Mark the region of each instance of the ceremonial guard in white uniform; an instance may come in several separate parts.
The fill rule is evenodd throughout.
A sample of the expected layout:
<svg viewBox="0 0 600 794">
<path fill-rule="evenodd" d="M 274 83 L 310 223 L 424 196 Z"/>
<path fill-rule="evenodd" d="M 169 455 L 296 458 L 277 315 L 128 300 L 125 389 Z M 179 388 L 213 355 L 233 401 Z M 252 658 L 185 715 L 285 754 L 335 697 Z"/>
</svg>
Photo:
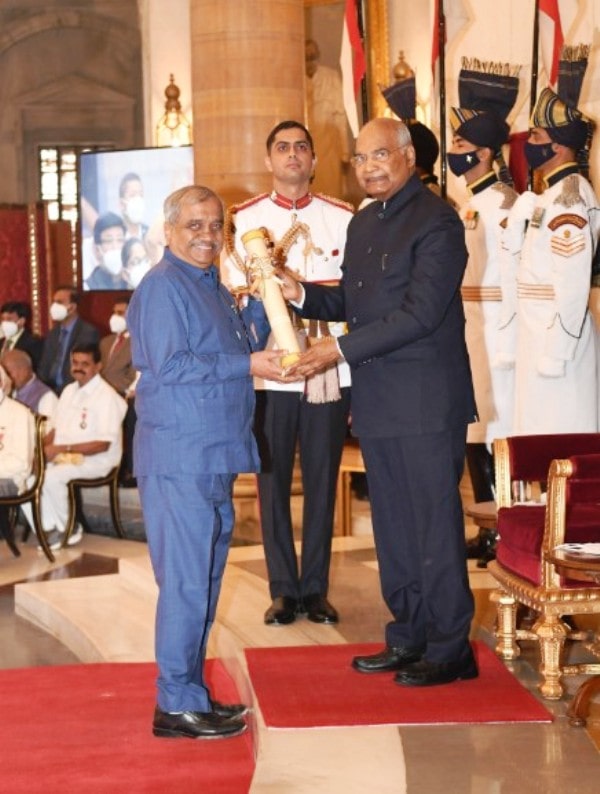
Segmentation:
<svg viewBox="0 0 600 794">
<path fill-rule="evenodd" d="M 344 362 L 306 381 L 284 384 L 255 378 L 257 405 L 255 430 L 261 455 L 261 472 L 258 477 L 261 521 L 272 603 L 264 617 L 267 624 L 290 624 L 301 611 L 315 622 L 337 623 L 337 612 L 326 599 L 327 594 L 337 475 L 348 423 L 350 374 L 348 365 Z M 223 279 L 232 291 L 247 288 L 246 255 L 241 239 L 248 230 L 265 228 L 273 245 L 273 257 L 305 282 L 338 283 L 352 207 L 344 202 L 309 191 L 311 177 L 316 161 L 311 137 L 304 126 L 292 120 L 278 124 L 268 137 L 266 165 L 273 175 L 273 190 L 230 208 L 226 231 Z M 304 496 L 301 561 L 299 566 L 295 554 L 290 504 L 292 476 L 297 443 L 299 447 Z M 345 324 L 310 321 L 304 325 L 295 317 L 302 349 L 328 335 L 339 336 L 345 332 Z M 272 334 L 266 347 L 276 347 Z"/>
<path fill-rule="evenodd" d="M 548 88 L 542 90 L 531 118 L 531 130 L 525 153 L 530 166 L 543 178 L 545 188 L 542 194 L 524 193 L 514 205 L 505 234 L 506 243 L 517 260 L 518 324 L 515 394 L 515 434 L 531 434 L 593 432 L 598 431 L 598 396 L 596 342 L 593 321 L 588 309 L 592 264 L 600 232 L 600 205 L 590 183 L 580 172 L 578 158 L 585 163 L 591 135 L 591 124 L 577 108 L 579 86 L 562 86 L 559 77 L 558 95 Z M 587 48 L 571 48 L 565 55 L 575 61 L 587 59 Z"/>
<path fill-rule="evenodd" d="M 448 154 L 448 165 L 455 176 L 464 176 L 470 196 L 459 212 L 465 228 L 465 238 L 469 256 L 461 289 L 466 321 L 466 340 L 469 354 L 479 421 L 468 425 L 467 444 L 467 462 L 476 503 L 494 500 L 494 474 L 492 447 L 494 439 L 510 435 L 512 428 L 514 385 L 514 347 L 516 324 L 514 320 L 514 274 L 511 268 L 512 262 L 502 244 L 502 234 L 510 209 L 518 198 L 502 156 L 502 146 L 508 140 L 509 126 L 505 119 L 513 106 L 518 92 L 518 67 L 477 62 L 464 59 L 459 77 L 459 96 L 461 107 L 451 108 L 450 121 L 453 132 L 452 146 Z M 478 536 L 468 544 L 468 556 L 479 558 L 483 567 L 494 555 L 496 532 L 481 527 Z M 498 162 L 498 174 L 494 167 L 494 162 Z"/>
</svg>

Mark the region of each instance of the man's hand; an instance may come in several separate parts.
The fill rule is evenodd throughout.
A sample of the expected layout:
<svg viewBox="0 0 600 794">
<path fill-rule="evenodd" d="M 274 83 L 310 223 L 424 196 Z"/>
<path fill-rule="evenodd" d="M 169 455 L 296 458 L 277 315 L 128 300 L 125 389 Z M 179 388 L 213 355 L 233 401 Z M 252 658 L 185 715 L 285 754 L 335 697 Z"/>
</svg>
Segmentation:
<svg viewBox="0 0 600 794">
<path fill-rule="evenodd" d="M 340 356 L 335 337 L 326 337 L 312 345 L 306 352 L 302 353 L 299 360 L 288 368 L 287 375 L 292 378 L 299 376 L 307 377 L 322 371 L 326 369 L 339 360 Z"/>
<path fill-rule="evenodd" d="M 299 279 L 297 278 L 286 269 L 278 269 L 274 272 L 280 284 L 283 297 L 287 300 L 297 302 L 303 297 L 303 288 L 301 287 Z"/>
<path fill-rule="evenodd" d="M 286 351 L 274 350 L 263 350 L 251 354 L 250 374 L 259 377 L 283 383 L 298 381 L 304 379 L 299 374 L 290 375 L 282 369 L 282 358 Z"/>
<path fill-rule="evenodd" d="M 62 445 L 56 445 L 53 443 L 48 443 L 44 445 L 44 453 L 47 461 L 53 461 L 57 454 L 59 454 L 62 450 Z"/>
</svg>

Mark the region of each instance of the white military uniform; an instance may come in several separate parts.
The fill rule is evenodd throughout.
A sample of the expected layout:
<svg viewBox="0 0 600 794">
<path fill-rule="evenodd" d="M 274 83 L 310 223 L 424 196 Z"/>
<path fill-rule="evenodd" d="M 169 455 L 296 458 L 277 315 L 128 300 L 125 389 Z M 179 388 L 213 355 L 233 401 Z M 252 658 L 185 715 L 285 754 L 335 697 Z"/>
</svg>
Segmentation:
<svg viewBox="0 0 600 794">
<path fill-rule="evenodd" d="M 490 443 L 495 439 L 511 434 L 513 416 L 514 370 L 510 353 L 514 347 L 516 324 L 512 299 L 514 279 L 511 275 L 512 261 L 502 245 L 503 225 L 518 195 L 512 188 L 498 180 L 494 172 L 490 172 L 469 188 L 473 194 L 460 212 L 465 228 L 465 237 L 469 255 L 462 287 L 462 294 L 466 320 L 466 339 L 471 365 L 479 421 L 468 426 L 467 443 Z"/>
<path fill-rule="evenodd" d="M 239 266 L 239 261 L 245 261 L 246 254 L 241 238 L 248 230 L 266 227 L 272 239 L 276 245 L 296 222 L 306 224 L 310 231 L 310 239 L 300 236 L 289 249 L 286 265 L 303 279 L 309 282 L 329 282 L 340 280 L 347 228 L 352 216 L 352 210 L 349 204 L 318 194 L 309 194 L 295 203 L 274 192 L 270 194 L 261 194 L 231 209 L 235 232 L 234 248 L 239 259 L 227 253 L 227 243 L 222 268 L 222 280 L 230 290 L 247 284 L 246 276 Z M 255 378 L 255 389 L 262 389 L 304 392 L 304 382 L 286 384 Z M 339 387 L 350 386 L 350 374 L 348 365 L 344 361 L 338 365 Z M 329 329 L 332 336 L 339 336 L 345 332 L 345 323 L 329 323 Z M 299 333 L 301 349 L 306 347 L 306 327 L 304 333 Z M 267 349 L 275 349 L 275 342 L 272 334 L 267 344 Z"/>
<path fill-rule="evenodd" d="M 301 383 L 282 384 L 255 379 L 255 385 L 258 390 L 255 428 L 261 456 L 262 469 L 258 479 L 262 532 L 271 598 L 282 596 L 297 599 L 316 594 L 325 596 L 327 592 L 337 475 L 348 424 L 350 374 L 348 365 L 344 362 L 326 372 Z M 245 253 L 240 237 L 248 230 L 266 227 L 276 247 L 287 250 L 286 265 L 309 283 L 339 281 L 348 225 L 352 217 L 350 205 L 319 195 L 308 194 L 295 203 L 275 193 L 261 195 L 231 210 L 235 237 L 228 225 L 226 232 L 227 257 L 224 280 L 233 286 L 247 283 L 245 275 L 235 264 L 243 268 Z M 290 505 L 292 474 L 297 445 L 299 449 L 304 495 L 301 560 L 298 565 L 294 542 Z M 344 333 L 345 323 L 327 324 L 309 321 L 310 336 L 330 333 L 336 336 Z M 297 223 L 305 224 L 304 233 L 291 246 L 285 245 L 286 233 Z M 306 327 L 301 334 L 301 349 L 306 341 Z M 271 337 L 266 346 L 273 348 L 275 343 Z"/>
<path fill-rule="evenodd" d="M 510 214 L 505 237 L 508 249 L 517 259 L 518 326 L 515 380 L 515 434 L 530 434 L 592 432 L 598 431 L 598 394 L 595 332 L 588 308 L 592 259 L 597 246 L 600 229 L 600 207 L 591 185 L 578 173 L 574 163 L 569 163 L 545 179 L 549 186 L 540 197 L 528 192 L 519 197 Z M 529 221 L 525 234 L 523 221 Z"/>
</svg>

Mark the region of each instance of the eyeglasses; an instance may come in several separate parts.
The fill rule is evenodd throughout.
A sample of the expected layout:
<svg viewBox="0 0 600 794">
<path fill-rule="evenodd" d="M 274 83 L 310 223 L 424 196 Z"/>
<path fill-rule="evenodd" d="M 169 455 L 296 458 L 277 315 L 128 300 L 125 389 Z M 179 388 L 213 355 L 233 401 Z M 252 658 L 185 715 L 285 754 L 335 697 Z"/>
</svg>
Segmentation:
<svg viewBox="0 0 600 794">
<path fill-rule="evenodd" d="M 391 154 L 395 151 L 406 148 L 406 144 L 392 149 L 382 148 L 375 150 L 368 154 L 357 154 L 351 157 L 350 161 L 353 167 L 356 168 L 360 167 L 366 164 L 369 159 L 380 163 L 388 161 Z"/>
</svg>

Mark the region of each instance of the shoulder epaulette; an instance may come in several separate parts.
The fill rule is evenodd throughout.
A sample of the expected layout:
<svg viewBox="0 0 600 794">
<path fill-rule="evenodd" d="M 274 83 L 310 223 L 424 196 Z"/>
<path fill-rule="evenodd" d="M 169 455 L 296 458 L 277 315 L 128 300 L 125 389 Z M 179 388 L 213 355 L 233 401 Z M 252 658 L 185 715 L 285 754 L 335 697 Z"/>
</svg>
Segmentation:
<svg viewBox="0 0 600 794">
<path fill-rule="evenodd" d="M 554 203 L 563 206 L 567 208 L 572 207 L 579 203 L 583 203 L 583 199 L 580 193 L 579 186 L 579 180 L 580 178 L 578 174 L 569 174 L 561 183 L 561 191 L 554 201 Z"/>
<path fill-rule="evenodd" d="M 503 195 L 503 201 L 500 207 L 501 210 L 506 210 L 511 209 L 515 202 L 518 195 L 514 189 L 504 182 L 499 181 L 492 186 L 493 189 L 502 193 Z"/>
<path fill-rule="evenodd" d="M 353 205 L 340 199 L 335 198 L 321 193 L 315 193 L 314 196 L 328 203 L 338 207 L 349 211 L 354 214 L 355 210 Z"/>
<path fill-rule="evenodd" d="M 245 209 L 255 204 L 264 199 L 269 197 L 270 193 L 261 193 L 246 200 L 238 204 L 231 205 L 228 210 L 230 214 L 234 214 L 241 210 Z"/>
<path fill-rule="evenodd" d="M 235 246 L 235 216 L 237 212 L 252 206 L 262 200 L 269 197 L 269 193 L 262 193 L 250 198 L 245 201 L 238 204 L 231 205 L 226 211 L 224 229 L 224 237 L 225 251 L 234 261 L 237 267 L 244 272 L 244 267 L 243 260 L 237 252 Z"/>
</svg>

